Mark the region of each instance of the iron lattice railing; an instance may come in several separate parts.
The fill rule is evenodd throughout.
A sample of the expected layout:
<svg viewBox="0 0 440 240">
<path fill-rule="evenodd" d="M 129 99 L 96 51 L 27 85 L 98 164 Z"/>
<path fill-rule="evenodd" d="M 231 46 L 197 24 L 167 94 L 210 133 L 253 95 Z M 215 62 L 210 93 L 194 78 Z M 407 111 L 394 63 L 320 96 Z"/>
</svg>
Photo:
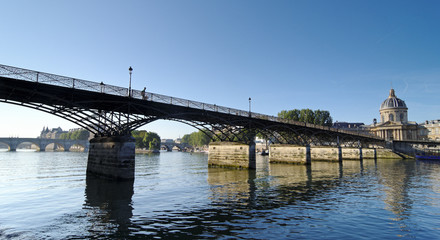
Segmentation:
<svg viewBox="0 0 440 240">
<path fill-rule="evenodd" d="M 21 80 L 46 84 L 57 86 L 108 94 L 118 96 L 123 96 L 150 101 L 178 106 L 187 107 L 202 110 L 216 112 L 238 116 L 247 117 L 281 123 L 289 124 L 328 131 L 343 133 L 356 136 L 371 138 L 382 140 L 381 138 L 372 135 L 360 133 L 307 123 L 280 118 L 273 116 L 246 111 L 205 103 L 179 98 L 159 94 L 148 92 L 143 93 L 142 91 L 132 89 L 129 95 L 129 89 L 112 85 L 73 78 L 15 67 L 0 64 L 0 76 Z"/>
</svg>

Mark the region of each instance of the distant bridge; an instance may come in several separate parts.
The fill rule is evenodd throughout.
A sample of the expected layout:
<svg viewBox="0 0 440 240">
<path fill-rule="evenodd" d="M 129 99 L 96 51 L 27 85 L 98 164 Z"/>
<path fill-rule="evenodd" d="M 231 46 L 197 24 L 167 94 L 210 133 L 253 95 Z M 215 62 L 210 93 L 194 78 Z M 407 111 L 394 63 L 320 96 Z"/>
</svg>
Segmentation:
<svg viewBox="0 0 440 240">
<path fill-rule="evenodd" d="M 79 146 L 83 148 L 85 152 L 88 151 L 89 145 L 89 141 L 87 140 L 74 140 L 56 139 L 34 138 L 15 138 L 11 137 L 13 138 L 0 138 L 0 143 L 2 143 L 8 146 L 9 151 L 16 151 L 20 144 L 26 143 L 30 143 L 35 145 L 38 147 L 39 151 L 45 151 L 47 146 L 51 144 L 53 144 L 59 148 L 63 148 L 65 152 L 66 151 L 70 151 L 71 147 L 75 145 Z"/>
<path fill-rule="evenodd" d="M 161 148 L 166 148 L 167 151 L 173 151 L 171 150 L 175 147 L 182 151 L 186 149 L 192 147 L 189 144 L 185 143 L 166 142 L 160 144 Z"/>
</svg>

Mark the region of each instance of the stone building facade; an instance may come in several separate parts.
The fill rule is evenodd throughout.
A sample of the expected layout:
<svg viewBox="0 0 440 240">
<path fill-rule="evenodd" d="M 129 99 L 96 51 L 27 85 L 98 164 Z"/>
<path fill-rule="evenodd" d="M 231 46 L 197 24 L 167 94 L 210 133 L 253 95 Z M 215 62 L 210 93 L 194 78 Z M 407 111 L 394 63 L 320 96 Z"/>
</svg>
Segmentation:
<svg viewBox="0 0 440 240">
<path fill-rule="evenodd" d="M 56 128 L 52 128 L 51 131 L 47 126 L 45 129 L 44 127 L 40 134 L 40 138 L 45 139 L 59 139 L 61 134 L 66 133 L 67 133 L 67 131 L 63 131 L 60 127 Z"/>
<path fill-rule="evenodd" d="M 419 124 L 419 136 L 420 140 L 440 141 L 440 120 L 430 120 L 432 121 L 427 121 L 424 123 Z"/>
<path fill-rule="evenodd" d="M 383 138 L 387 140 L 419 140 L 419 128 L 417 123 L 408 121 L 408 109 L 404 101 L 396 97 L 394 89 L 391 89 L 388 98 L 383 101 L 379 110 L 380 114 L 380 120 L 379 124 L 375 118 L 373 124 L 368 127 L 369 131 L 373 133 L 376 136 Z"/>
</svg>

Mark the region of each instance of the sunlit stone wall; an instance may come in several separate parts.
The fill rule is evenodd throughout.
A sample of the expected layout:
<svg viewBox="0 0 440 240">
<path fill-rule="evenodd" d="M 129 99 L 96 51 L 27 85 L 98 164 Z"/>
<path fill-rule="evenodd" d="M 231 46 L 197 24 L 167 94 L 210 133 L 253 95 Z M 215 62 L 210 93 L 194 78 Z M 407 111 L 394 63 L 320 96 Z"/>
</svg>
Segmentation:
<svg viewBox="0 0 440 240">
<path fill-rule="evenodd" d="M 308 147 L 295 145 L 281 144 L 272 144 L 271 146 L 270 144 L 269 157 L 269 161 L 272 163 L 287 163 L 302 164 L 306 164 L 310 162 L 310 148 Z"/>
<path fill-rule="evenodd" d="M 209 144 L 209 148 L 208 163 L 211 166 L 229 167 L 238 168 L 247 168 L 254 169 L 256 168 L 255 153 L 255 143 L 249 145 L 240 143 L 230 142 L 213 142 Z"/>
</svg>

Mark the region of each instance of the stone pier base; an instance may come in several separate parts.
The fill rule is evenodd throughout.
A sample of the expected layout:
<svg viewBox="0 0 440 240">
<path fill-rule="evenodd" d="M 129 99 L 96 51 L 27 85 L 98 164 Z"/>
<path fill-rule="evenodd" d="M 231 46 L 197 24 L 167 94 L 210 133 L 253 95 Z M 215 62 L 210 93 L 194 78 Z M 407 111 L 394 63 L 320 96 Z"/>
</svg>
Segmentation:
<svg viewBox="0 0 440 240">
<path fill-rule="evenodd" d="M 310 148 L 309 146 L 303 146 L 283 144 L 271 144 L 269 152 L 269 161 L 272 163 L 281 163 L 304 164 L 310 164 L 311 161 Z"/>
<path fill-rule="evenodd" d="M 377 159 L 377 149 L 373 148 L 364 148 L 362 149 L 363 155 L 363 159 Z"/>
<path fill-rule="evenodd" d="M 123 180 L 134 179 L 135 165 L 135 141 L 133 137 L 129 136 L 114 136 L 112 137 L 97 137 L 90 140 L 89 153 L 88 157 L 87 172 L 89 174 Z"/>
<path fill-rule="evenodd" d="M 230 142 L 213 142 L 209 144 L 209 148 L 208 163 L 211 166 L 230 167 L 234 168 L 238 168 L 255 169 L 256 167 L 255 143 L 249 145 L 240 143 Z"/>
<path fill-rule="evenodd" d="M 318 147 L 312 147 L 311 150 L 311 159 L 314 160 L 334 161 L 341 161 L 343 156 L 343 152 L 341 148 L 339 147 L 321 147 L 316 146 Z"/>
<path fill-rule="evenodd" d="M 363 159 L 363 155 L 364 149 L 362 148 L 341 148 L 342 160 L 361 160 Z"/>
<path fill-rule="evenodd" d="M 312 160 L 315 161 L 335 161 L 352 160 L 375 159 L 402 159 L 402 157 L 393 152 L 389 149 L 354 148 L 332 147 L 315 146 L 311 147 L 283 144 L 273 144 L 270 146 L 269 157 L 269 161 L 272 163 L 283 163 L 306 164 L 310 164 Z"/>
</svg>

